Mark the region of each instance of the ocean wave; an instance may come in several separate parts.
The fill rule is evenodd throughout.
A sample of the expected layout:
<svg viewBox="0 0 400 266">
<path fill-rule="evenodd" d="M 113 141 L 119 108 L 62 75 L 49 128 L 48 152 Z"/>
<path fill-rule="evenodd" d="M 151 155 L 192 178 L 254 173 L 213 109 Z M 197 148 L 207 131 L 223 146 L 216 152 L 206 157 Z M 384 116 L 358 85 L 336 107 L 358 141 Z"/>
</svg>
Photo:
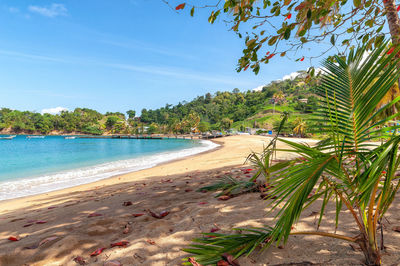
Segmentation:
<svg viewBox="0 0 400 266">
<path fill-rule="evenodd" d="M 43 193 L 93 182 L 113 176 L 141 170 L 153 167 L 159 164 L 189 156 L 193 155 L 213 149 L 220 145 L 210 141 L 200 140 L 200 146 L 192 148 L 169 152 L 164 152 L 152 155 L 144 156 L 132 159 L 122 160 L 96 165 L 88 167 L 63 171 L 58 173 L 30 178 L 21 179 L 10 181 L 0 182 L 0 200 L 4 200 Z"/>
</svg>

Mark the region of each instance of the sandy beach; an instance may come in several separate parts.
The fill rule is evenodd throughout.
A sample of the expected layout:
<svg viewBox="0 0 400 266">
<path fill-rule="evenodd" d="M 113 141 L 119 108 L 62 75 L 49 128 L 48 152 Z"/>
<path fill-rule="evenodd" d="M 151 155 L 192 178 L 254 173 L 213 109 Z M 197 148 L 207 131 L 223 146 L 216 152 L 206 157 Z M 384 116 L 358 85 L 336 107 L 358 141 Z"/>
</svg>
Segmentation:
<svg viewBox="0 0 400 266">
<path fill-rule="evenodd" d="M 201 232 L 209 232 L 214 227 L 221 228 L 220 232 L 227 233 L 234 227 L 273 225 L 273 215 L 265 215 L 268 208 L 267 203 L 260 199 L 260 193 L 244 194 L 225 201 L 217 200 L 213 192 L 202 193 L 195 190 L 200 187 L 214 183 L 224 176 L 229 175 L 235 178 L 249 178 L 240 170 L 249 167 L 242 164 L 250 151 L 261 151 L 264 145 L 268 143 L 269 138 L 257 136 L 234 136 L 218 139 L 220 147 L 212 151 L 163 164 L 156 167 L 79 186 L 39 195 L 0 202 L 0 265 L 80 265 L 73 259 L 79 256 L 89 265 L 113 265 L 106 262 L 118 261 L 124 265 L 179 265 L 188 254 L 181 251 L 195 237 L 199 237 Z M 347 242 L 314 236 L 292 236 L 285 246 L 275 247 L 239 259 L 240 265 L 363 265 L 363 255 L 360 251 L 351 247 Z M 400 265 L 400 234 L 392 229 L 400 224 L 400 200 L 397 198 L 382 223 L 386 250 L 382 252 L 383 265 Z M 295 229 L 304 230 L 314 230 L 318 217 L 319 203 L 315 202 L 304 214 L 301 220 L 296 224 Z M 355 225 L 348 213 L 344 212 L 337 232 L 353 235 L 357 233 Z M 334 206 L 329 206 L 326 219 L 320 228 L 334 232 Z M 157 213 L 166 211 L 170 213 L 161 219 L 155 218 L 148 214 L 147 209 Z M 111 243 L 119 242 L 124 240 L 129 241 L 128 247 L 110 247 Z M 90 254 L 100 248 L 106 248 L 100 255 L 91 257 Z M 20 241 L 8 241 L 9 236 L 20 236 Z M 278 158 L 285 158 L 288 154 L 278 153 Z"/>
</svg>

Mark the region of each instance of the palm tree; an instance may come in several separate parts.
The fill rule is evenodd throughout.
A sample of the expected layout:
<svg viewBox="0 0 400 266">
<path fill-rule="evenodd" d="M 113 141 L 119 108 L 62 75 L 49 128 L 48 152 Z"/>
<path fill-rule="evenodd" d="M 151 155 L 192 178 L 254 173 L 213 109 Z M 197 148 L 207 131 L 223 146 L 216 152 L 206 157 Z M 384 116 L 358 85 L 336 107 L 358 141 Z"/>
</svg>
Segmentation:
<svg viewBox="0 0 400 266">
<path fill-rule="evenodd" d="M 294 127 L 293 132 L 296 136 L 297 135 L 301 137 L 303 137 L 305 136 L 306 128 L 306 123 L 303 119 L 299 117 L 300 118 L 296 118 L 296 120 L 294 122 L 295 127 Z"/>
<path fill-rule="evenodd" d="M 377 225 L 390 206 L 400 186 L 400 179 L 396 175 L 400 162 L 400 137 L 386 132 L 390 129 L 397 129 L 399 125 L 380 130 L 379 126 L 388 123 L 400 114 L 396 114 L 376 121 L 375 118 L 399 101 L 400 96 L 384 106 L 376 113 L 376 107 L 400 77 L 399 71 L 396 67 L 400 60 L 394 57 L 398 52 L 387 54 L 386 43 L 374 50 L 365 58 L 365 47 L 360 47 L 350 53 L 347 58 L 336 56 L 335 61 L 327 60 L 322 63 L 326 71 L 317 92 L 322 98 L 321 107 L 312 120 L 322 124 L 321 130 L 328 133 L 330 137 L 313 147 L 281 139 L 293 149 L 288 151 L 301 156 L 286 162 L 273 165 L 270 170 L 272 182 L 269 192 L 273 209 L 279 209 L 275 226 L 255 229 L 241 229 L 242 233 L 230 235 L 212 233 L 212 238 L 200 238 L 193 241 L 201 243 L 193 246 L 185 251 L 195 254 L 197 261 L 203 264 L 216 264 L 224 253 L 229 253 L 236 257 L 251 252 L 262 243 L 266 247 L 274 244 L 285 243 L 290 235 L 317 235 L 338 239 L 359 245 L 364 254 L 366 265 L 381 265 L 381 258 L 377 240 Z M 331 201 L 336 202 L 336 227 L 338 224 L 342 205 L 348 209 L 359 231 L 357 235 L 333 233 L 319 230 L 319 226 L 324 217 L 325 206 Z M 316 231 L 292 231 L 292 225 L 299 220 L 301 213 L 318 199 L 320 203 L 320 213 Z M 380 147 L 370 143 L 384 136 L 386 140 Z"/>
</svg>

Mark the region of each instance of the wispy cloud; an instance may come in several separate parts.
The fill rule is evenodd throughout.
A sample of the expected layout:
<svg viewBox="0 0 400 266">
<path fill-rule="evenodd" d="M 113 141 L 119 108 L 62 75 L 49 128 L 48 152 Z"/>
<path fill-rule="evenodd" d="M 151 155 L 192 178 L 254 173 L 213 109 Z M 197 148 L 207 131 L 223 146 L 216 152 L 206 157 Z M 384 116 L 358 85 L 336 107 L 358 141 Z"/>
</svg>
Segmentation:
<svg viewBox="0 0 400 266">
<path fill-rule="evenodd" d="M 28 9 L 30 12 L 40 14 L 40 15 L 52 18 L 59 16 L 66 16 L 68 13 L 68 11 L 66 7 L 62 4 L 61 4 L 54 3 L 49 6 L 36 6 L 32 5 L 28 7 Z"/>
<path fill-rule="evenodd" d="M 12 57 L 22 58 L 34 61 L 41 61 L 79 65 L 101 66 L 116 69 L 141 73 L 152 74 L 150 75 L 172 77 L 176 79 L 195 80 L 235 86 L 253 86 L 253 81 L 237 79 L 231 76 L 226 76 L 214 74 L 191 71 L 186 68 L 179 68 L 171 66 L 138 65 L 132 64 L 127 64 L 94 60 L 88 58 L 64 57 L 64 58 L 45 55 L 41 55 L 17 52 L 15 51 L 0 50 L 0 55 L 4 55 Z"/>
<path fill-rule="evenodd" d="M 11 13 L 19 13 L 20 11 L 18 8 L 14 7 L 8 7 L 7 10 Z"/>
<path fill-rule="evenodd" d="M 114 46 L 127 49 L 147 51 L 152 52 L 163 55 L 177 57 L 189 59 L 191 60 L 196 59 L 196 57 L 190 54 L 186 54 L 178 52 L 168 50 L 163 48 L 157 47 L 152 47 L 148 44 L 135 41 L 135 42 L 130 41 L 128 42 L 122 42 L 110 41 L 106 40 L 108 41 L 100 41 L 103 43 Z"/>
<path fill-rule="evenodd" d="M 54 108 L 42 109 L 41 114 L 48 113 L 48 114 L 52 114 L 54 115 L 59 114 L 63 111 L 68 111 L 68 109 L 64 107 L 56 107 Z"/>
</svg>

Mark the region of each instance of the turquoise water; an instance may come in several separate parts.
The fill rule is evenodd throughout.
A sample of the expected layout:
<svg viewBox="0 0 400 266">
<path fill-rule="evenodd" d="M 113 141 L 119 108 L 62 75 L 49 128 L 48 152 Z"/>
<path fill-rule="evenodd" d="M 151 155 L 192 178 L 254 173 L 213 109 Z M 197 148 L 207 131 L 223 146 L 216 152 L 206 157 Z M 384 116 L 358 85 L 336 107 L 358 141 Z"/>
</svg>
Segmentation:
<svg viewBox="0 0 400 266">
<path fill-rule="evenodd" d="M 12 140 L 0 140 L 0 200 L 41 193 L 53 190 L 91 182 L 115 175 L 151 167 L 163 162 L 194 154 L 213 148 L 215 144 L 208 142 L 196 140 L 181 140 L 173 139 L 151 140 L 123 139 L 65 139 L 59 136 L 47 136 L 43 139 L 28 139 L 24 136 L 18 136 Z"/>
</svg>

